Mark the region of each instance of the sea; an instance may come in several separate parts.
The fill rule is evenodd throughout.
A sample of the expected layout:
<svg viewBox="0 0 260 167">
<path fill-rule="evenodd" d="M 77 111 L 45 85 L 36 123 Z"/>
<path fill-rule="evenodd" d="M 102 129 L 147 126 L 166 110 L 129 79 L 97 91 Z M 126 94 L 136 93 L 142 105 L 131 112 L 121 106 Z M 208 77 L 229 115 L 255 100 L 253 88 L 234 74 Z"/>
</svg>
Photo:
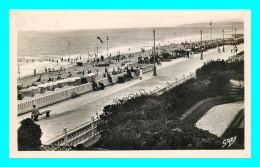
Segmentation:
<svg viewBox="0 0 260 167">
<path fill-rule="evenodd" d="M 211 28 L 210 23 L 198 23 L 194 24 L 190 24 L 173 27 L 141 28 L 94 29 L 86 29 L 59 31 L 18 31 L 18 40 L 17 44 L 18 48 L 18 61 L 20 73 L 24 73 L 23 76 L 31 74 L 33 70 L 32 68 L 45 66 L 46 63 L 30 65 L 31 60 L 42 60 L 47 58 L 54 59 L 69 58 L 67 57 L 74 58 L 79 57 L 83 60 L 94 58 L 96 53 L 99 58 L 102 54 L 105 57 L 109 55 L 114 56 L 118 54 L 126 54 L 141 51 L 141 47 L 146 50 L 152 48 L 153 44 L 153 30 L 155 30 L 155 41 L 156 45 L 166 45 L 171 43 L 192 42 L 200 41 L 200 30 L 202 30 L 202 40 L 211 40 Z M 235 28 L 238 35 L 244 32 L 244 22 L 222 22 L 214 23 L 213 21 L 212 28 L 212 39 L 222 39 L 223 37 L 222 31 L 224 28 L 224 38 L 230 38 L 235 32 Z M 97 39 L 97 35 L 103 42 Z M 27 59 L 29 63 L 24 63 Z M 98 46 L 98 52 L 96 51 Z"/>
</svg>

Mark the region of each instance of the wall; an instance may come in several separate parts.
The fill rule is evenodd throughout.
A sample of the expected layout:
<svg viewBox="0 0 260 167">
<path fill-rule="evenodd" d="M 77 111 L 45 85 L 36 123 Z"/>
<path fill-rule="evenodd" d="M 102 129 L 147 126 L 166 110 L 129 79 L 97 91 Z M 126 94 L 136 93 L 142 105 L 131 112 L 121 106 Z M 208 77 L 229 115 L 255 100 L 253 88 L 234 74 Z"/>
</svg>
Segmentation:
<svg viewBox="0 0 260 167">
<path fill-rule="evenodd" d="M 54 92 L 51 94 L 46 95 L 44 96 L 29 100 L 24 102 L 18 103 L 18 115 L 28 112 L 32 110 L 32 105 L 34 104 L 39 108 L 47 106 L 51 104 L 57 103 L 57 102 L 71 98 L 72 93 L 82 94 L 87 92 L 92 91 L 92 87 L 91 83 L 87 83 L 79 86 L 77 86 L 70 88 L 65 89 L 58 92 Z"/>
</svg>

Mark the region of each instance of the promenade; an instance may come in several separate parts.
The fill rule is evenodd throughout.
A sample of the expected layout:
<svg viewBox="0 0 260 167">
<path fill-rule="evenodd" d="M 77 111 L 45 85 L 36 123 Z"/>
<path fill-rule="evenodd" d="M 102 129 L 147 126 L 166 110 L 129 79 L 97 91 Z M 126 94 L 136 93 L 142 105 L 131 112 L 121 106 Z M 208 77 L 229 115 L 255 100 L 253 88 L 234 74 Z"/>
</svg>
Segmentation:
<svg viewBox="0 0 260 167">
<path fill-rule="evenodd" d="M 157 77 L 153 77 L 152 72 L 147 73 L 143 75 L 143 80 L 135 79 L 122 84 L 116 84 L 113 86 L 108 86 L 102 91 L 86 93 L 77 98 L 68 100 L 40 109 L 40 111 L 48 110 L 48 109 L 52 110 L 50 118 L 44 118 L 45 116 L 40 117 L 39 122 L 36 123 L 40 125 L 43 135 L 41 139 L 43 143 L 48 141 L 58 135 L 63 133 L 63 128 L 67 127 L 68 130 L 73 129 L 78 126 L 85 123 L 90 121 L 90 117 L 98 112 L 101 113 L 105 105 L 113 103 L 113 99 L 125 97 L 132 93 L 137 93 L 141 89 L 148 91 L 155 89 L 157 87 L 161 88 L 167 85 L 167 82 L 173 81 L 177 78 L 183 77 L 184 74 L 187 75 L 191 72 L 195 72 L 196 69 L 200 67 L 206 62 L 210 60 L 224 59 L 225 60 L 232 55 L 230 51 L 233 46 L 225 46 L 226 52 L 218 53 L 217 48 L 209 50 L 203 54 L 203 60 L 200 60 L 200 54 L 196 54 L 191 58 L 184 58 L 174 59 L 170 62 L 163 62 L 161 66 L 157 67 Z M 30 113 L 19 116 L 17 122 L 19 122 L 25 118 L 30 117 Z M 243 51 L 243 44 L 238 45 L 238 52 Z"/>
</svg>

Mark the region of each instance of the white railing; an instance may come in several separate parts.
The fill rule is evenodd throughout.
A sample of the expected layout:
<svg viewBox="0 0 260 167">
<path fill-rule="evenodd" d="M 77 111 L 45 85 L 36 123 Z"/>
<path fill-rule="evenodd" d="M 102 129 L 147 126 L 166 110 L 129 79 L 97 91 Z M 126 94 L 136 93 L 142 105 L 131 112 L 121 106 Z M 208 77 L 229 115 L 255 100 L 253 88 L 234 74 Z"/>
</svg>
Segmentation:
<svg viewBox="0 0 260 167">
<path fill-rule="evenodd" d="M 75 147 L 79 144 L 81 144 L 85 146 L 90 146 L 99 140 L 99 133 L 97 130 L 97 126 L 100 119 L 98 118 L 95 119 L 93 115 L 91 118 L 91 122 L 89 122 L 78 127 L 68 132 L 66 128 L 64 128 L 64 134 L 61 135 L 55 138 L 50 140 L 49 142 L 45 143 L 45 145 L 62 146 L 71 146 Z M 128 96 L 121 99 L 115 99 L 114 98 L 113 103 L 117 104 L 121 103 L 121 104 L 132 98 L 135 98 L 139 96 L 146 95 L 157 95 L 169 90 L 178 85 L 183 83 L 188 80 L 195 77 L 195 73 L 191 73 L 188 75 L 182 75 L 184 76 L 178 79 L 177 77 L 174 82 L 168 82 L 168 85 L 162 88 L 158 88 L 158 87 L 148 93 L 143 89 L 139 89 L 139 93 L 134 94 L 132 93 L 128 95 Z"/>
<path fill-rule="evenodd" d="M 167 91 L 180 84 L 183 83 L 188 80 L 192 78 L 196 77 L 196 73 L 191 73 L 185 76 L 186 75 L 184 75 L 178 79 L 179 78 L 175 78 L 175 81 L 171 82 L 167 82 L 167 86 L 164 87 L 159 89 L 157 93 L 159 94 L 163 92 Z"/>
<path fill-rule="evenodd" d="M 88 84 L 85 84 L 77 86 L 70 88 L 65 89 L 58 92 L 54 92 L 50 94 L 40 97 L 32 99 L 18 103 L 18 115 L 28 112 L 32 110 L 32 105 L 34 104 L 39 108 L 47 106 L 70 98 L 73 93 L 81 94 L 86 93 L 92 90 L 92 86 L 91 83 L 86 83 Z"/>
</svg>

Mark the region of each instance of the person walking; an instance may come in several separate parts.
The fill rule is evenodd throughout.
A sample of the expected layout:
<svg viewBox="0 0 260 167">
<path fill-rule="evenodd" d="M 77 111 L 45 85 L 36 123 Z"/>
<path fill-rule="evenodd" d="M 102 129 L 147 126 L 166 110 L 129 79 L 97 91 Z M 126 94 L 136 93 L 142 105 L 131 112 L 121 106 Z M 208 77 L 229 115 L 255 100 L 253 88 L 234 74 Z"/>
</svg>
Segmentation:
<svg viewBox="0 0 260 167">
<path fill-rule="evenodd" d="M 140 80 L 142 80 L 142 77 L 143 73 L 142 68 L 140 68 L 139 73 Z"/>
<path fill-rule="evenodd" d="M 135 74 L 138 79 L 139 77 L 139 69 L 140 68 L 136 67 Z"/>
<path fill-rule="evenodd" d="M 108 80 L 112 86 L 114 85 L 113 80 L 109 72 L 108 71 L 107 76 Z"/>
</svg>

